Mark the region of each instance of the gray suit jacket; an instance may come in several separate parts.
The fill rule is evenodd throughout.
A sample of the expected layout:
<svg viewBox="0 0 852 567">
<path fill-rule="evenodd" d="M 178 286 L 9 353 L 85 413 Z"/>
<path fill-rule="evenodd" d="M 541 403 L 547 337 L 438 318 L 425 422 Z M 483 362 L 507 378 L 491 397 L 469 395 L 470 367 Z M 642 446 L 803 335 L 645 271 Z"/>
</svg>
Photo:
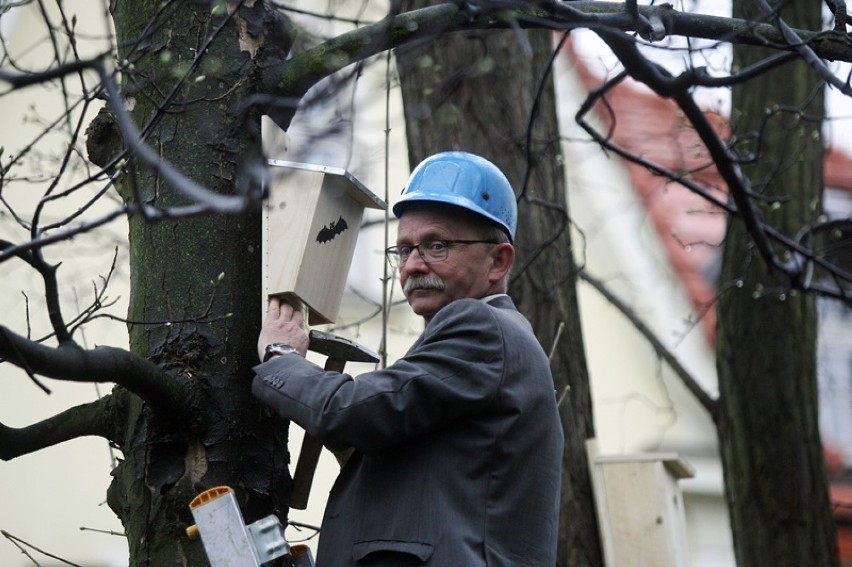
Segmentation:
<svg viewBox="0 0 852 567">
<path fill-rule="evenodd" d="M 257 367 L 252 393 L 282 416 L 292 420 L 330 446 L 354 446 L 355 450 L 332 488 L 323 523 L 316 564 L 321 567 L 356 566 L 389 554 L 390 559 L 369 565 L 402 565 L 400 553 L 415 564 L 446 567 L 547 566 L 555 565 L 563 438 L 548 361 L 525 318 L 516 310 L 509 296 L 498 296 L 487 302 L 471 299 L 457 300 L 439 311 L 406 355 L 390 367 L 357 377 L 325 371 L 296 355 L 279 356 Z"/>
</svg>

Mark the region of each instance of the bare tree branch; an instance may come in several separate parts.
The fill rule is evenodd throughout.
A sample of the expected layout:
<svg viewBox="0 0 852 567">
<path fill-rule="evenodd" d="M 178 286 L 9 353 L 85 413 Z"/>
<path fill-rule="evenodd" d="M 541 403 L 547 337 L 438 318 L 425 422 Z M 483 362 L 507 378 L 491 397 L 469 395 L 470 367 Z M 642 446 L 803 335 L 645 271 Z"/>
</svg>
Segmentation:
<svg viewBox="0 0 852 567">
<path fill-rule="evenodd" d="M 12 428 L 0 423 L 0 459 L 6 461 L 70 440 L 86 436 L 98 436 L 113 442 L 119 442 L 116 426 L 116 413 L 119 409 L 113 396 L 109 395 L 90 403 L 70 408 L 50 418 L 23 428 Z"/>
<path fill-rule="evenodd" d="M 755 242 L 761 254 L 769 265 L 773 265 L 794 277 L 798 276 L 796 265 L 790 263 L 782 263 L 769 245 L 759 213 L 751 199 L 751 190 L 750 181 L 741 171 L 735 157 L 708 122 L 704 113 L 698 106 L 685 85 L 679 84 L 667 70 L 660 65 L 649 61 L 639 53 L 636 43 L 632 38 L 618 32 L 601 31 L 597 32 L 623 63 L 628 73 L 637 80 L 647 85 L 660 95 L 675 101 L 691 123 L 708 150 L 720 173 L 728 186 L 729 192 L 737 207 L 737 211 Z"/>
<path fill-rule="evenodd" d="M 631 31 L 647 31 L 660 40 L 665 34 L 758 45 L 767 45 L 795 52 L 801 45 L 789 45 L 780 31 L 773 25 L 707 15 L 678 12 L 669 4 L 654 6 L 626 6 L 622 3 L 594 1 L 572 2 L 537 2 L 533 8 L 528 2 L 490 2 L 488 10 L 463 3 L 446 3 L 390 16 L 380 21 L 337 36 L 282 63 L 273 89 L 284 96 L 300 96 L 321 79 L 357 61 L 404 44 L 436 36 L 442 33 L 467 29 L 496 28 L 515 26 L 560 29 L 586 28 Z M 832 32 L 815 32 L 803 30 L 789 30 L 816 55 L 825 59 L 852 61 L 852 46 L 847 38 Z"/>
<path fill-rule="evenodd" d="M 791 28 L 765 0 L 758 0 L 757 4 L 766 12 L 771 14 L 775 25 L 788 45 L 825 81 L 839 90 L 844 94 L 848 96 L 852 96 L 852 88 L 847 82 L 841 81 L 833 74 L 816 54 L 798 34 L 796 31 Z"/>
<path fill-rule="evenodd" d="M 825 2 L 833 14 L 835 22 L 833 30 L 844 34 L 846 30 L 846 24 L 848 17 L 846 4 L 845 0 L 826 0 Z"/>
<path fill-rule="evenodd" d="M 107 70 L 102 57 L 89 60 L 77 61 L 70 64 L 62 65 L 40 74 L 15 74 L 0 69 L 0 78 L 15 87 L 35 84 L 84 69 L 91 69 L 98 73 L 130 154 L 138 158 L 147 166 L 161 174 L 163 178 L 194 202 L 197 206 L 187 210 L 195 214 L 202 212 L 207 213 L 240 214 L 253 204 L 259 206 L 261 196 L 223 195 L 211 191 L 181 173 L 144 143 L 142 136 L 126 109 L 118 87 L 112 76 Z M 145 207 L 140 203 L 144 212 L 151 208 Z"/>
<path fill-rule="evenodd" d="M 77 382 L 114 382 L 137 394 L 157 412 L 177 420 L 188 420 L 190 413 L 186 385 L 164 372 L 155 364 L 126 350 L 107 346 L 86 350 L 74 344 L 67 344 L 52 348 L 18 335 L 5 327 L 0 326 L 0 357 L 30 372 L 58 380 Z"/>
<path fill-rule="evenodd" d="M 48 552 L 22 539 L 15 536 L 4 530 L 0 530 L 0 534 L 11 542 L 25 556 L 36 566 L 40 565 L 27 548 L 31 549 L 36 552 L 65 565 L 72 567 L 84 567 L 80 565 L 66 560 L 58 556 Z"/>
<path fill-rule="evenodd" d="M 660 358 L 664 360 L 715 421 L 717 417 L 719 402 L 708 394 L 689 371 L 685 368 L 671 351 L 630 307 L 608 289 L 602 281 L 589 274 L 587 270 L 581 269 L 578 273 L 579 277 L 588 283 L 622 313 L 649 343 Z"/>
<path fill-rule="evenodd" d="M 705 114 L 697 105 L 689 90 L 693 85 L 682 76 L 675 77 L 661 66 L 648 60 L 639 53 L 635 40 L 625 34 L 601 30 L 599 34 L 619 58 L 630 76 L 652 88 L 660 96 L 674 100 L 692 125 L 707 149 L 717 169 L 728 187 L 732 203 L 723 203 L 708 193 L 703 188 L 680 175 L 631 154 L 617 147 L 601 136 L 582 118 L 609 86 L 592 93 L 577 114 L 577 122 L 600 143 L 627 159 L 642 164 L 655 173 L 680 183 L 709 202 L 738 217 L 743 221 L 760 254 L 768 264 L 786 275 L 794 287 L 849 301 L 849 274 L 839 267 L 832 265 L 809 248 L 763 222 L 755 203 L 750 181 L 740 170 L 738 160 L 707 119 Z M 814 263 L 833 275 L 838 285 L 832 286 L 810 280 L 810 272 Z M 783 260 L 770 244 L 770 240 L 780 243 L 791 252 L 789 259 Z M 762 70 L 770 69 L 773 65 L 766 65 Z"/>
</svg>

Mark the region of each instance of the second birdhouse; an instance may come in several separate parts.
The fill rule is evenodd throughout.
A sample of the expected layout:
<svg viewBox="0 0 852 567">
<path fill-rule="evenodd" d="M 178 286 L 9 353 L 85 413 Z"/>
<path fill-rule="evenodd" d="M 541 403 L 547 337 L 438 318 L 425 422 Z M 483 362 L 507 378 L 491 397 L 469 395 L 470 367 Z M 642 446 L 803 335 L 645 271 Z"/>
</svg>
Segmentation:
<svg viewBox="0 0 852 567">
<path fill-rule="evenodd" d="M 337 316 L 365 208 L 386 209 L 385 203 L 370 191 L 346 170 L 330 167 L 286 161 L 269 160 L 271 176 L 265 222 L 265 249 L 267 296 L 278 296 L 305 304 L 309 313 L 308 321 L 310 325 L 335 322 Z"/>
</svg>

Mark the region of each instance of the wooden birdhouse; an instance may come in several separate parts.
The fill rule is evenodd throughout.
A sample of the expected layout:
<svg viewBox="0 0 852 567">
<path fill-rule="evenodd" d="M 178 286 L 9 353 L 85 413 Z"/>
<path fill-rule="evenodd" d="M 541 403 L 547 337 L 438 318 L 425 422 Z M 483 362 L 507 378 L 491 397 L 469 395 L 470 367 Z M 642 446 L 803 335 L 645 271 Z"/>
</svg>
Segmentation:
<svg viewBox="0 0 852 567">
<path fill-rule="evenodd" d="M 347 171 L 342 169 L 296 162 L 269 160 L 271 177 L 268 188 L 268 203 L 265 211 L 264 234 L 265 279 L 267 296 L 281 296 L 291 302 L 299 302 L 308 307 L 308 321 L 310 325 L 330 323 L 336 320 L 365 208 L 385 209 L 387 205 Z"/>
<path fill-rule="evenodd" d="M 604 456 L 598 454 L 596 440 L 590 439 L 586 443 L 593 488 L 606 565 L 616 567 L 642 567 L 652 565 L 656 567 L 685 567 L 690 565 L 687 542 L 684 506 L 679 480 L 694 476 L 694 471 L 690 464 L 674 453 L 650 453 Z"/>
</svg>

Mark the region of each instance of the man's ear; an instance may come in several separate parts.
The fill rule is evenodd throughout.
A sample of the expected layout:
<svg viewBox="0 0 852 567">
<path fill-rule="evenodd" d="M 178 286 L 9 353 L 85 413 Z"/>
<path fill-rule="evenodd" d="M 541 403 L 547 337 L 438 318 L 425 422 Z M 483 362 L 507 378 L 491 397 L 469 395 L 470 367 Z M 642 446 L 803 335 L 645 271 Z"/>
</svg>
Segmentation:
<svg viewBox="0 0 852 567">
<path fill-rule="evenodd" d="M 508 243 L 501 243 L 494 246 L 491 251 L 492 263 L 489 273 L 489 281 L 493 283 L 502 280 L 508 273 L 514 262 L 515 256 L 515 251 L 513 246 Z"/>
</svg>

